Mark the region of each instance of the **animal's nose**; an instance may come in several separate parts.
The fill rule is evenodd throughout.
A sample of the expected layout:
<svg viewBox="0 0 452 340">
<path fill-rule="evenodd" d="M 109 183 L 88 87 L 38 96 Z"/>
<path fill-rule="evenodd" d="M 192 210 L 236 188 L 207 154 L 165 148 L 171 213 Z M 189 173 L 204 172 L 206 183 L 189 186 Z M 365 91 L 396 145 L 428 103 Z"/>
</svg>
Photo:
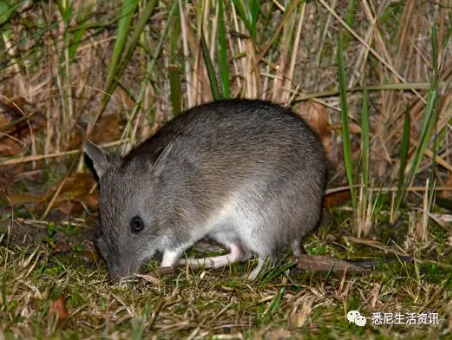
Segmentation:
<svg viewBox="0 0 452 340">
<path fill-rule="evenodd" d="M 112 284 L 116 284 L 120 282 L 121 279 L 129 276 L 133 274 L 134 273 L 132 269 L 128 267 L 129 266 L 125 267 L 117 266 L 113 265 L 108 267 L 109 277 L 110 275 L 110 281 Z"/>
<path fill-rule="evenodd" d="M 121 276 L 117 273 L 116 272 L 114 273 L 110 271 L 109 273 L 110 279 L 110 284 L 118 284 L 120 282 Z"/>
<path fill-rule="evenodd" d="M 113 265 L 108 265 L 108 271 L 110 278 L 110 282 L 111 284 L 115 284 L 119 283 L 120 279 L 124 276 L 126 275 L 122 269 L 116 265 L 111 264 Z"/>
</svg>

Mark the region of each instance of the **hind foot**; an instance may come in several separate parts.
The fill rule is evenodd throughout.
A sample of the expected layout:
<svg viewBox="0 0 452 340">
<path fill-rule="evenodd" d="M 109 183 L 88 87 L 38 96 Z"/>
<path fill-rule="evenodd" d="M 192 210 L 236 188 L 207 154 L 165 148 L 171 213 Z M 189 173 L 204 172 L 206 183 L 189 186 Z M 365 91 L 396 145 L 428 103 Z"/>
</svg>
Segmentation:
<svg viewBox="0 0 452 340">
<path fill-rule="evenodd" d="M 266 261 L 263 259 L 259 257 L 257 266 L 244 278 L 249 281 L 254 281 L 258 276 L 262 270 L 264 265 Z"/>
<path fill-rule="evenodd" d="M 179 264 L 184 265 L 188 263 L 194 269 L 202 267 L 205 268 L 211 268 L 215 269 L 224 267 L 230 264 L 238 262 L 245 261 L 251 258 L 251 253 L 243 248 L 241 244 L 237 243 L 232 243 L 228 245 L 230 253 L 225 255 L 196 259 L 183 259 L 179 260 Z"/>
<path fill-rule="evenodd" d="M 293 254 L 297 257 L 298 257 L 302 255 L 307 254 L 307 253 L 303 245 L 300 240 L 297 240 L 293 242 L 292 245 Z"/>
</svg>

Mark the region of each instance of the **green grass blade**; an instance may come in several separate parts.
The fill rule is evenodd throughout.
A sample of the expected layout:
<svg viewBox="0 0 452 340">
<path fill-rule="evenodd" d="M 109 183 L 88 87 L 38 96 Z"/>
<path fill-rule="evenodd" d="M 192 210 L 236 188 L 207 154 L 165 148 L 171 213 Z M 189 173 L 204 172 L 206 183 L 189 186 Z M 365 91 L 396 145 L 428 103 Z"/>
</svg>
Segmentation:
<svg viewBox="0 0 452 340">
<path fill-rule="evenodd" d="M 153 0 L 146 3 L 146 7 L 144 9 L 142 13 L 126 46 L 124 49 L 124 53 L 121 59 L 120 66 L 118 69 L 118 78 L 122 75 L 127 64 L 131 57 L 132 53 L 138 42 L 141 34 L 144 28 L 158 3 L 158 0 Z M 160 47 L 157 47 L 153 56 L 155 59 L 157 54 L 158 55 L 160 51 Z M 172 7 L 169 18 L 173 17 L 171 13 L 174 13 L 174 1 Z M 164 35 L 166 36 L 166 32 Z"/>
<path fill-rule="evenodd" d="M 348 27 L 353 28 L 353 24 L 355 11 L 356 7 L 356 0 L 349 0 L 349 6 L 348 4 L 347 14 L 345 22 L 346 22 Z M 346 48 L 351 38 L 351 33 L 347 30 L 344 34 L 344 48 Z"/>
<path fill-rule="evenodd" d="M 428 92 L 427 103 L 425 107 L 424 116 L 422 124 L 422 128 L 419 137 L 419 142 L 412 160 L 409 172 L 407 177 L 404 181 L 403 188 L 400 195 L 396 201 L 394 211 L 397 211 L 406 194 L 406 192 L 412 181 L 421 163 L 429 142 L 437 120 L 437 114 L 436 107 L 438 92 L 438 77 L 437 68 L 438 70 L 437 61 L 436 38 L 436 27 L 434 26 L 432 30 L 432 54 L 433 64 L 435 68 L 435 73 L 431 81 L 430 88 Z"/>
<path fill-rule="evenodd" d="M 84 23 L 80 24 L 79 29 L 74 32 L 70 43 L 69 50 L 69 59 L 71 63 L 75 57 L 76 52 L 80 44 L 83 37 L 89 26 L 85 21 Z"/>
<path fill-rule="evenodd" d="M 127 38 L 129 31 L 132 19 L 138 3 L 138 0 L 124 0 L 123 5 L 121 9 L 117 32 L 116 35 L 116 40 L 111 61 L 106 83 L 105 90 L 106 94 L 104 96 L 103 101 L 108 101 L 109 95 L 115 87 L 115 79 L 117 75 L 118 68 Z"/>
<path fill-rule="evenodd" d="M 18 8 L 24 3 L 22 2 L 12 7 L 7 1 L 0 0 L 0 64 L 5 66 L 5 69 L 0 69 L 0 73 L 3 73 L 4 70 L 11 66 L 17 64 L 21 71 L 25 69 L 23 61 L 12 56 L 9 52 L 10 47 L 6 49 L 5 42 L 7 41 L 11 42 L 14 40 L 12 27 L 13 25 L 8 22 L 11 17 Z M 14 43 L 10 44 L 14 46 Z"/>
<path fill-rule="evenodd" d="M 363 180 L 365 188 L 368 188 L 369 176 L 369 153 L 370 145 L 369 147 L 370 133 L 370 125 L 368 109 L 368 93 L 366 88 L 364 88 L 363 93 L 363 101 L 362 114 L 361 129 L 362 151 L 362 164 Z"/>
<path fill-rule="evenodd" d="M 218 53 L 218 59 L 219 71 L 221 80 L 221 84 L 223 95 L 226 99 L 230 97 L 230 80 L 228 64 L 227 55 L 228 45 L 227 47 L 226 29 L 224 21 L 224 17 L 223 0 L 219 0 L 218 4 L 219 8 L 218 33 L 219 46 Z"/>
<path fill-rule="evenodd" d="M 211 89 L 214 100 L 218 100 L 222 98 L 222 96 L 219 89 L 216 77 L 214 68 L 205 38 L 204 34 L 201 28 L 201 42 L 203 54 L 206 65 L 208 75 L 210 82 Z"/>
<path fill-rule="evenodd" d="M 262 325 L 269 320 L 274 313 L 279 309 L 282 297 L 284 295 L 285 289 L 284 287 L 280 289 L 280 291 L 275 296 L 267 310 L 257 322 L 257 325 Z"/>
<path fill-rule="evenodd" d="M 239 17 L 241 18 L 250 34 L 252 36 L 253 29 L 246 10 L 241 1 L 242 0 L 233 0 L 234 6 L 236 7 Z"/>
<path fill-rule="evenodd" d="M 19 2 L 19 3 L 13 6 L 12 6 L 7 2 L 3 0 L 0 0 L 0 25 L 2 25 L 6 23 L 14 12 L 25 3 L 27 2 L 25 1 Z"/>
<path fill-rule="evenodd" d="M 169 59 L 171 64 L 175 63 L 178 57 L 179 49 L 178 50 L 179 45 L 181 30 L 181 23 L 180 19 L 179 6 L 176 6 L 175 12 L 174 14 L 175 18 L 172 22 L 171 28 L 171 32 L 169 46 Z"/>
<path fill-rule="evenodd" d="M 432 87 L 429 91 L 426 109 L 424 114 L 424 118 L 421 132 L 419 140 L 419 144 L 414 157 L 414 160 L 410 169 L 410 174 L 409 179 L 411 180 L 417 171 L 428 143 L 431 129 L 432 125 L 432 117 L 435 105 L 437 98 L 437 94 L 436 89 L 432 81 Z"/>
<path fill-rule="evenodd" d="M 159 40 L 155 48 L 154 54 L 153 54 L 150 66 L 149 67 L 147 73 L 147 78 L 150 78 L 156 61 L 162 50 L 163 46 L 163 44 L 165 41 L 169 31 L 170 25 L 172 21 L 177 9 L 178 9 L 178 0 L 174 0 L 168 16 L 167 19 L 167 24 L 166 24 L 164 29 L 160 36 Z M 153 9 L 158 2 L 158 0 L 154 0 L 152 4 L 156 3 L 155 4 L 152 8 Z M 152 12 L 153 11 L 149 11 L 149 17 Z M 144 24 L 142 27 L 144 28 Z M 143 15 L 144 16 L 145 12 Z"/>
<path fill-rule="evenodd" d="M 287 271 L 297 266 L 298 261 L 296 260 L 289 263 L 285 264 L 284 263 L 286 262 L 281 261 L 281 265 L 279 265 L 272 270 L 269 274 L 265 276 L 262 280 L 263 283 L 268 283 L 273 281 L 273 280 L 281 275 L 282 275 Z"/>
<path fill-rule="evenodd" d="M 259 12 L 260 5 L 260 1 L 258 0 L 250 0 L 250 3 L 248 7 L 249 9 L 249 14 L 250 26 L 251 30 L 250 33 L 253 40 L 255 41 L 257 36 L 257 23 Z"/>
<path fill-rule="evenodd" d="M 127 64 L 138 41 L 141 33 L 147 23 L 149 18 L 159 0 L 154 0 L 146 3 L 146 6 L 135 28 L 131 38 L 127 40 L 127 44 L 124 49 L 125 42 L 130 28 L 131 19 L 136 8 L 138 0 L 128 0 L 129 6 L 124 3 L 121 12 L 117 38 L 114 49 L 112 60 L 107 79 L 105 88 L 105 92 L 98 115 L 104 110 L 110 99 L 110 95 L 114 90 L 117 84 L 118 79 L 121 77 Z M 156 54 L 160 49 L 156 48 Z"/>
<path fill-rule="evenodd" d="M 23 116 L 14 120 L 6 125 L 0 126 L 0 133 L 4 133 L 3 132 L 8 130 L 18 124 L 29 119 L 31 116 L 31 115 L 29 116 Z"/>
<path fill-rule="evenodd" d="M 407 162 L 407 159 L 410 142 L 411 119 L 410 114 L 409 107 L 405 112 L 404 124 L 403 129 L 401 145 L 400 152 L 400 165 L 398 177 L 398 183 L 395 201 L 395 208 L 398 209 L 400 205 L 402 197 L 404 197 L 405 194 L 403 190 L 404 189 L 405 175 L 405 170 Z M 398 210 L 396 210 L 392 213 L 394 213 Z"/>
<path fill-rule="evenodd" d="M 168 68 L 169 75 L 170 89 L 170 99 L 172 104 L 173 110 L 173 116 L 176 117 L 182 110 L 182 94 L 179 68 L 175 65 L 170 65 Z"/>
<path fill-rule="evenodd" d="M 437 100 L 436 100 L 433 108 L 434 116 L 433 114 L 434 121 L 432 124 L 433 126 L 435 139 L 434 140 L 432 154 L 433 152 L 430 179 L 430 189 L 433 188 L 436 175 L 436 158 L 438 146 L 438 142 L 439 138 L 436 137 L 437 131 L 437 124 L 438 120 L 437 113 Z M 437 34 L 436 25 L 434 24 L 432 28 L 432 42 L 431 40 L 432 48 L 432 62 L 434 73 L 434 80 L 436 88 L 435 89 L 438 94 L 438 88 L 439 76 L 437 48 L 438 48 L 437 41 Z M 433 189 L 429 192 L 433 193 Z"/>
<path fill-rule="evenodd" d="M 155 51 L 151 59 L 146 66 L 146 74 L 141 83 L 140 90 L 139 94 L 136 99 L 136 103 L 133 109 L 129 119 L 121 137 L 123 140 L 132 130 L 132 122 L 140 109 L 146 92 L 146 86 L 149 82 L 152 77 L 154 70 L 155 63 L 157 59 L 161 52 L 163 44 L 167 37 L 168 33 L 170 27 L 175 13 L 178 5 L 178 0 L 174 0 L 168 16 L 167 21 L 162 33 L 160 35 L 159 40 L 155 48 Z M 143 11 L 143 16 L 149 14 L 150 16 L 150 12 L 145 13 L 148 7 L 147 6 L 144 12 Z M 149 5 L 150 3 L 146 3 Z"/>
<path fill-rule="evenodd" d="M 276 312 L 280 305 L 281 300 L 283 295 L 285 291 L 285 289 L 284 287 L 280 289 L 280 290 L 271 303 L 267 313 L 266 312 L 265 316 L 270 316 Z"/>
<path fill-rule="evenodd" d="M 356 200 L 355 191 L 353 187 L 352 166 L 352 162 L 351 147 L 349 130 L 348 115 L 347 103 L 346 88 L 345 71 L 343 51 L 343 41 L 342 34 L 339 32 L 338 43 L 337 57 L 340 99 L 341 115 L 343 142 L 344 159 L 347 177 L 350 188 L 353 208 L 356 208 Z"/>
<path fill-rule="evenodd" d="M 269 5 L 268 11 L 267 12 L 263 11 L 260 13 L 262 14 L 260 34 L 260 38 L 265 37 L 266 33 L 271 26 L 273 9 L 275 6 L 274 2 L 270 2 Z"/>
<path fill-rule="evenodd" d="M 69 47 L 69 61 L 72 62 L 75 57 L 78 48 L 81 42 L 84 35 L 91 26 L 93 25 L 89 23 L 89 19 L 93 11 L 94 5 L 92 4 L 82 8 L 76 15 L 75 19 L 77 23 L 77 27 L 67 27 L 67 32 L 72 34 L 72 36 Z"/>
<path fill-rule="evenodd" d="M 66 24 L 69 24 L 70 21 L 72 16 L 72 6 L 70 1 L 67 1 L 57 0 L 57 6 L 62 17 Z"/>
<path fill-rule="evenodd" d="M 178 58 L 178 44 L 180 40 L 181 26 L 180 15 L 179 10 L 179 6 L 176 6 L 175 15 L 175 20 L 172 20 L 170 40 L 169 47 L 169 60 L 168 75 L 170 87 L 170 100 L 172 104 L 173 112 L 173 116 L 176 117 L 182 110 L 182 94 L 180 76 L 180 69 L 177 62 Z"/>
</svg>

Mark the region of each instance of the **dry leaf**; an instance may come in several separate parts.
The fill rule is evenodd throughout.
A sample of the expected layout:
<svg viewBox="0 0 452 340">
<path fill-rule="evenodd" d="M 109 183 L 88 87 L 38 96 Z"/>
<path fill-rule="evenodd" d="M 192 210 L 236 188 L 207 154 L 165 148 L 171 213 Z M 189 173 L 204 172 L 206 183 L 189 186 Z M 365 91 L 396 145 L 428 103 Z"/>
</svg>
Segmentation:
<svg viewBox="0 0 452 340">
<path fill-rule="evenodd" d="M 429 213 L 427 214 L 439 225 L 444 228 L 447 228 L 450 224 L 452 221 L 452 215 L 445 214 Z"/>
<path fill-rule="evenodd" d="M 55 208 L 56 209 L 62 213 L 68 215 L 74 215 L 79 214 L 84 211 L 83 206 L 80 202 L 74 201 L 63 201 L 56 205 Z"/>
<path fill-rule="evenodd" d="M 76 173 L 67 179 L 62 190 L 63 192 L 80 189 L 84 190 L 88 192 L 95 184 L 96 183 L 92 175 L 88 173 Z"/>
<path fill-rule="evenodd" d="M 40 201 L 40 197 L 35 196 L 26 194 L 10 194 L 12 195 L 8 195 L 8 197 L 11 203 L 14 204 L 32 203 L 36 203 Z"/>
<path fill-rule="evenodd" d="M 439 196 L 443 198 L 451 198 L 452 196 L 452 191 L 444 191 L 440 193 Z M 444 185 L 445 186 L 452 187 L 452 173 L 451 173 L 448 180 L 447 181 Z"/>
<path fill-rule="evenodd" d="M 331 141 L 330 135 L 331 131 L 328 120 L 328 117 L 325 106 L 315 102 L 311 101 L 305 103 L 302 109 L 302 116 L 308 123 L 318 134 L 327 153 L 330 153 Z"/>
<path fill-rule="evenodd" d="M 15 139 L 6 137 L 1 139 L 0 144 L 0 157 L 4 157 L 13 156 L 19 155 L 23 150 L 22 151 L 22 146 L 19 141 Z"/>
<path fill-rule="evenodd" d="M 349 190 L 343 190 L 345 191 L 341 191 L 325 195 L 323 205 L 324 208 L 330 208 L 344 203 L 349 201 L 351 198 L 351 194 Z"/>
<path fill-rule="evenodd" d="M 349 122 L 349 133 L 352 134 L 361 134 L 361 127 L 357 124 L 353 122 Z M 340 131 L 342 131 L 342 124 L 341 124 L 337 123 L 339 124 L 334 124 L 330 126 L 331 130 Z"/>
<path fill-rule="evenodd" d="M 18 97 L 11 100 L 3 96 L 0 99 L 0 127 L 4 126 L 12 122 L 25 116 L 29 118 L 16 124 L 7 130 L 1 132 L 5 134 L 12 135 L 18 139 L 22 139 L 26 137 L 30 134 L 30 125 L 35 134 L 45 127 L 45 117 L 35 106 L 28 102 L 22 97 Z M 0 139 L 3 143 L 2 137 Z"/>
<path fill-rule="evenodd" d="M 64 294 L 59 297 L 59 298 L 52 302 L 51 309 L 50 307 L 51 312 L 57 315 L 60 320 L 66 320 L 69 316 L 65 302 L 66 302 L 66 298 Z"/>
<path fill-rule="evenodd" d="M 94 128 L 93 132 L 90 136 L 90 138 L 93 142 L 98 144 L 116 141 L 120 138 L 120 131 L 121 131 L 119 122 L 118 115 L 107 115 L 101 117 L 97 122 Z"/>
<path fill-rule="evenodd" d="M 150 283 L 157 285 L 158 285 L 162 282 L 157 278 L 155 277 L 150 275 L 136 274 L 135 275 L 135 276 L 144 280 Z"/>
<path fill-rule="evenodd" d="M 64 213 L 73 213 L 82 211 L 83 209 L 80 203 L 84 201 L 84 197 L 87 196 L 92 188 L 96 183 L 92 175 L 85 173 L 76 173 L 67 179 L 55 202 L 55 208 L 57 208 Z M 47 202 L 55 193 L 56 187 L 53 187 L 43 196 L 38 204 L 33 208 L 37 211 L 42 210 Z M 64 202 L 69 203 L 65 205 L 59 205 Z M 92 197 L 88 200 L 92 201 Z"/>
<path fill-rule="evenodd" d="M 96 210 L 99 204 L 98 197 L 97 193 L 92 193 L 94 194 L 89 194 L 85 196 L 80 199 L 87 207 L 94 210 L 95 208 Z"/>
<path fill-rule="evenodd" d="M 327 272 L 331 270 L 333 272 L 342 272 L 347 270 L 347 272 L 360 273 L 366 272 L 366 270 L 361 267 L 346 261 L 326 256 L 308 255 L 302 255 L 298 257 L 298 263 L 295 269 L 302 270 L 307 270 L 317 272 Z"/>
</svg>

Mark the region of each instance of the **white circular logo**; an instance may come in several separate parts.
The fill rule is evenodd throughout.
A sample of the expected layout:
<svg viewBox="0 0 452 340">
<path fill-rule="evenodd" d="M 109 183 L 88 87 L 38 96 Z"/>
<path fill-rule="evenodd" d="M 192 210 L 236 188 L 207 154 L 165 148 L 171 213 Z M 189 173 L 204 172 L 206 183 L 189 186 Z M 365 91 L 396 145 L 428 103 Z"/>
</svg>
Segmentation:
<svg viewBox="0 0 452 340">
<path fill-rule="evenodd" d="M 347 318 L 349 322 L 350 323 L 354 323 L 358 326 L 365 326 L 366 322 L 367 321 L 365 317 L 361 315 L 358 311 L 354 310 L 352 310 L 347 313 Z"/>
<path fill-rule="evenodd" d="M 357 326 L 361 326 L 361 327 L 365 326 L 366 322 L 366 318 L 365 317 L 360 315 L 361 316 L 357 316 L 354 320 L 354 321 Z"/>
<path fill-rule="evenodd" d="M 360 313 L 359 312 L 355 310 L 352 310 L 347 313 L 347 318 L 349 322 L 350 323 L 354 322 L 355 318 L 358 316 L 360 316 Z"/>
</svg>

